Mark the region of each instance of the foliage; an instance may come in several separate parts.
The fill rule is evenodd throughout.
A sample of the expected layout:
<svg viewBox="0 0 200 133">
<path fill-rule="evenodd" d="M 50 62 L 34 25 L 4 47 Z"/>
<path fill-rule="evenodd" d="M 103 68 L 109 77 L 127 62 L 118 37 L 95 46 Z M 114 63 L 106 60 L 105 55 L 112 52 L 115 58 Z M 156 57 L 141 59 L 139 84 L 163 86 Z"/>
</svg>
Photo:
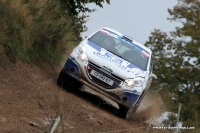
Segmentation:
<svg viewBox="0 0 200 133">
<path fill-rule="evenodd" d="M 95 1 L 93 0 L 62 0 L 58 1 L 54 0 L 17 0 L 13 1 L 7 0 L 0 0 L 0 15 L 1 13 L 0 22 L 0 58 L 4 55 L 8 56 L 11 62 L 15 63 L 16 59 L 19 58 L 25 61 L 35 63 L 47 61 L 48 62 L 60 62 L 62 55 L 71 49 L 80 42 L 82 38 L 80 36 L 82 32 L 87 30 L 87 27 L 85 25 L 87 16 L 83 13 L 94 11 L 86 7 L 86 3 L 94 3 L 102 8 L 102 3 L 104 0 Z M 105 1 L 109 4 L 109 0 Z M 82 12 L 83 14 L 78 13 Z"/>
<path fill-rule="evenodd" d="M 16 59 L 19 58 L 25 61 L 40 64 L 37 62 L 45 62 L 43 61 L 52 62 L 59 62 L 64 52 L 66 54 L 66 50 L 70 49 L 74 46 L 77 45 L 81 38 L 77 32 L 80 33 L 78 29 L 79 29 L 80 23 L 67 13 L 63 11 L 63 9 L 60 5 L 60 3 L 55 1 L 56 0 L 51 1 L 45 0 L 35 0 L 31 1 L 19 0 L 12 1 L 2 0 L 0 3 L 0 15 L 1 13 L 0 22 L 0 48 L 1 46 L 0 53 L 1 55 L 6 54 L 13 63 L 15 63 Z"/>
<path fill-rule="evenodd" d="M 79 13 L 93 12 L 95 10 L 93 9 L 89 9 L 87 6 L 86 8 L 86 4 L 93 3 L 100 7 L 103 7 L 102 3 L 105 1 L 109 4 L 110 2 L 110 0 L 60 0 L 60 1 L 64 6 L 65 8 L 69 9 L 70 14 L 77 16 L 79 15 Z"/>
<path fill-rule="evenodd" d="M 100 7 L 103 7 L 102 2 L 103 4 L 104 0 L 60 0 L 60 4 L 62 5 L 63 10 L 67 11 L 68 13 L 69 11 L 69 15 L 73 18 L 72 21 L 77 24 L 77 36 L 80 36 L 80 32 L 81 33 L 87 30 L 87 27 L 85 26 L 86 20 L 89 16 L 86 15 L 86 13 L 90 13 L 95 11 L 95 9 L 91 9 L 86 6 L 88 4 L 93 3 Z M 106 3 L 110 4 L 110 0 L 105 0 L 106 2 Z"/>
<path fill-rule="evenodd" d="M 153 50 L 155 59 L 154 60 L 154 73 L 158 76 L 158 80 L 154 84 L 158 89 L 168 102 L 172 101 L 169 107 L 172 111 L 177 112 L 178 108 L 178 103 L 182 103 L 182 106 L 180 119 L 185 122 L 183 126 L 193 126 L 194 122 L 198 129 L 200 125 L 200 80 L 199 76 L 200 70 L 200 55 L 199 57 L 200 49 L 200 2 L 197 0 L 179 0 L 178 4 L 172 9 L 168 9 L 168 11 L 171 16 L 168 20 L 174 21 L 181 22 L 182 27 L 176 27 L 176 30 L 168 34 L 159 30 L 155 30 L 151 35 L 145 45 L 149 47 Z"/>
</svg>

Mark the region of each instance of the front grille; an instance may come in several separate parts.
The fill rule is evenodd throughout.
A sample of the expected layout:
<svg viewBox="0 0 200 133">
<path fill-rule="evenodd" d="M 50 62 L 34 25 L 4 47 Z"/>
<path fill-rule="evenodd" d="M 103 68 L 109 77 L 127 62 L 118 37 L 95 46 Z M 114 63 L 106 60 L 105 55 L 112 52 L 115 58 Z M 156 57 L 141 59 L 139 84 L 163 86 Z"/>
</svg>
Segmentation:
<svg viewBox="0 0 200 133">
<path fill-rule="evenodd" d="M 107 89 L 113 89 L 119 86 L 123 81 L 123 80 L 115 75 L 112 74 L 104 69 L 102 70 L 104 71 L 100 70 L 103 68 L 101 68 L 98 66 L 90 62 L 89 62 L 86 67 L 86 68 L 88 67 L 91 69 L 86 69 L 89 76 L 92 81 L 103 87 Z M 90 74 L 91 70 L 94 70 L 98 72 L 99 73 L 100 73 L 105 76 L 113 80 L 114 82 L 112 86 L 102 81 Z"/>
</svg>

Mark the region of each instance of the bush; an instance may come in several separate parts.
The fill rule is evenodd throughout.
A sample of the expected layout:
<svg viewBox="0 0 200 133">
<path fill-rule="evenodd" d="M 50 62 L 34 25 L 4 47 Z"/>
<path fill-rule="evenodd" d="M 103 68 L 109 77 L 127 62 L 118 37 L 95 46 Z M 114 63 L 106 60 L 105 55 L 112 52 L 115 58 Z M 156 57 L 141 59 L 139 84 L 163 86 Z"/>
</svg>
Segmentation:
<svg viewBox="0 0 200 133">
<path fill-rule="evenodd" d="M 6 0 L 2 0 L 0 3 L 0 15 L 1 13 L 0 22 L 0 55 L 5 54 L 8 56 L 11 62 L 15 63 L 16 59 L 20 59 L 30 63 L 47 62 L 56 63 L 61 61 L 63 53 L 72 49 L 81 39 L 79 36 L 81 31 L 79 30 L 80 26 L 80 22 L 75 21 L 76 19 L 68 15 L 67 11 L 64 11 L 59 2 L 55 0 L 16 0 L 12 1 Z"/>
</svg>

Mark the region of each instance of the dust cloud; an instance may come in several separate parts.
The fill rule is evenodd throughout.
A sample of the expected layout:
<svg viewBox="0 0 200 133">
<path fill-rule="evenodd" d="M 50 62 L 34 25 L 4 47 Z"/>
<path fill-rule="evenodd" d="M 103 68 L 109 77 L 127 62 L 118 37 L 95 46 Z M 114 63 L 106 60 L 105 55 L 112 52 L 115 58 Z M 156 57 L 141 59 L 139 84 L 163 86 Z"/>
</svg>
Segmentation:
<svg viewBox="0 0 200 133">
<path fill-rule="evenodd" d="M 158 123 L 156 119 L 160 116 L 161 116 L 162 112 L 164 112 L 164 106 L 161 98 L 159 94 L 153 91 L 149 90 L 146 95 L 141 102 L 138 108 L 136 113 L 134 113 L 131 117 L 132 120 L 140 122 L 144 122 L 144 121 L 151 124 L 158 126 L 162 125 L 160 124 L 162 123 Z"/>
</svg>

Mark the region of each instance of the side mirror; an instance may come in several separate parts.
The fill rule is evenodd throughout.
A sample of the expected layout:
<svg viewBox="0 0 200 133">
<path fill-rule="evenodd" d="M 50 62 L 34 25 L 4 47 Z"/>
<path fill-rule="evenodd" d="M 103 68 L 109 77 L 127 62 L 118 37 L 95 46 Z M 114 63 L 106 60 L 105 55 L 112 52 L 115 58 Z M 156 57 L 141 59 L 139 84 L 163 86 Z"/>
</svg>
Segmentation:
<svg viewBox="0 0 200 133">
<path fill-rule="evenodd" d="M 157 79 L 157 76 L 154 74 L 150 74 L 149 78 L 152 78 Z"/>
</svg>

